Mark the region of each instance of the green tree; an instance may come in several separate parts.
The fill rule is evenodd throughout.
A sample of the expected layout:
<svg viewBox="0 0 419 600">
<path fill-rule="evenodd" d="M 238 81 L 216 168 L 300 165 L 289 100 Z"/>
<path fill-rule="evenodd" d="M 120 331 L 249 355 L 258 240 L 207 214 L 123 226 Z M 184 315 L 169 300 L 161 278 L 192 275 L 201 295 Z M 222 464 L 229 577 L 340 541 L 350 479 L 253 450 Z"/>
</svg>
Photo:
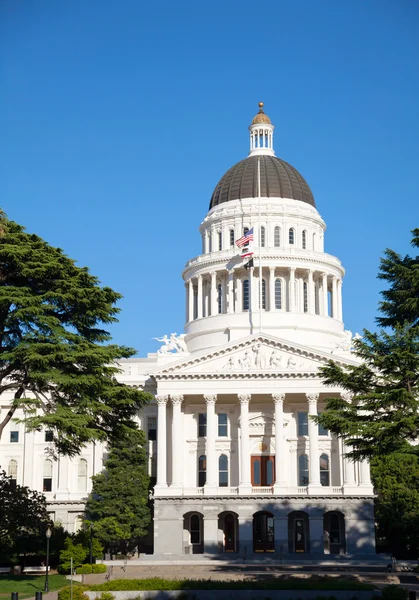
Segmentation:
<svg viewBox="0 0 419 600">
<path fill-rule="evenodd" d="M 375 505 L 375 513 L 377 525 L 377 542 L 384 550 L 392 552 L 397 558 L 417 558 L 419 554 L 419 457 L 408 448 L 405 453 L 398 453 L 374 458 L 371 462 L 371 474 L 377 494 Z"/>
<path fill-rule="evenodd" d="M 71 560 L 72 558 L 73 569 L 75 569 L 84 563 L 88 553 L 87 549 L 80 543 L 74 543 L 73 537 L 68 537 L 65 541 L 63 550 L 61 550 L 60 555 L 60 571 L 64 573 L 69 573 L 71 569 Z"/>
<path fill-rule="evenodd" d="M 37 429 L 43 427 L 53 432 L 55 447 L 62 454 L 74 455 L 79 453 L 84 444 L 96 440 L 113 441 L 135 427 L 133 419 L 139 407 L 149 399 L 148 394 L 120 383 L 116 379 L 118 359 L 133 356 L 134 349 L 109 343 L 111 339 L 110 334 L 102 327 L 115 322 L 119 310 L 115 305 L 121 296 L 108 287 L 101 287 L 97 278 L 90 274 L 87 268 L 79 267 L 58 248 L 53 247 L 36 235 L 27 233 L 24 228 L 0 213 L 0 394 L 13 392 L 13 399 L 0 424 L 0 435 L 19 407 L 25 409 L 27 429 Z"/>
<path fill-rule="evenodd" d="M 29 541 L 41 535 L 45 538 L 45 533 L 50 523 L 45 496 L 26 487 L 20 486 L 3 472 L 0 472 L 0 555 L 5 559 L 9 559 L 22 545 L 23 540 Z"/>
<path fill-rule="evenodd" d="M 148 505 L 148 497 L 149 477 L 147 473 L 147 461 L 144 447 L 145 437 L 143 431 L 131 431 L 124 440 L 117 440 L 110 449 L 109 455 L 105 463 L 105 470 L 93 477 L 93 488 L 86 505 L 86 520 L 94 524 L 94 535 L 109 549 L 113 543 L 119 542 L 125 552 L 136 545 L 139 539 L 147 535 L 147 528 L 150 521 L 150 513 Z"/>
<path fill-rule="evenodd" d="M 388 249 L 381 263 L 379 277 L 390 282 L 390 288 L 382 293 L 384 299 L 380 305 L 381 316 L 377 318 L 378 323 L 388 329 L 374 333 L 364 330 L 363 339 L 354 341 L 354 353 L 361 361 L 359 365 L 342 367 L 331 361 L 319 371 L 327 385 L 337 385 L 349 393 L 349 397 L 328 398 L 325 413 L 314 419 L 332 432 L 345 438 L 347 444 L 352 450 L 348 453 L 355 459 L 377 456 L 403 451 L 406 443 L 414 441 L 419 435 L 419 306 L 419 257 L 401 256 Z M 419 229 L 413 231 L 412 246 L 419 247 Z"/>
</svg>

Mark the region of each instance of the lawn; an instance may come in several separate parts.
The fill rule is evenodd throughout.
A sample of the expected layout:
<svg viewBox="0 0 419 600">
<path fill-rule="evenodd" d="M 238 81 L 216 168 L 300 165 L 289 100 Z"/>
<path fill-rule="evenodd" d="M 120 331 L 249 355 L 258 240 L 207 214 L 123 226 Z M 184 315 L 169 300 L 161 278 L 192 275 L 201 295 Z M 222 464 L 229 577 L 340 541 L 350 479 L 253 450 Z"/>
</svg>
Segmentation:
<svg viewBox="0 0 419 600">
<path fill-rule="evenodd" d="M 0 599 L 8 598 L 9 600 L 11 592 L 19 592 L 19 600 L 35 596 L 35 591 L 44 591 L 45 581 L 45 575 L 22 576 L 0 575 Z M 69 584 L 69 582 L 64 575 L 49 575 L 49 590 L 52 591 L 60 589 Z"/>
</svg>

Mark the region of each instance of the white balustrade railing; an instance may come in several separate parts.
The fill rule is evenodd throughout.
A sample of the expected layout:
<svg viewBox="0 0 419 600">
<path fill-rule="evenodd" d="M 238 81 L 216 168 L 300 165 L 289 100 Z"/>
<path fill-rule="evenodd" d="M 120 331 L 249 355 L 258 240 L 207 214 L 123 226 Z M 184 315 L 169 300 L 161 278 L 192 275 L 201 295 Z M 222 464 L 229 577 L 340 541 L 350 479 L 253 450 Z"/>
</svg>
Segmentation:
<svg viewBox="0 0 419 600">
<path fill-rule="evenodd" d="M 255 494 L 268 494 L 272 495 L 273 493 L 273 487 L 252 487 L 252 493 Z"/>
<path fill-rule="evenodd" d="M 288 487 L 281 490 L 280 495 L 302 495 L 306 496 L 310 494 L 309 486 L 300 486 L 296 487 Z M 322 486 L 322 487 L 316 489 L 315 495 L 327 496 L 330 495 L 343 495 L 343 487 Z M 219 496 L 239 496 L 239 487 L 218 487 L 210 493 Z M 274 486 L 253 486 L 251 493 L 254 495 L 274 495 Z M 183 488 L 183 496 L 204 495 L 204 487 L 193 487 L 189 488 Z M 171 496 L 169 487 L 164 495 Z M 179 493 L 177 490 L 176 495 Z"/>
</svg>

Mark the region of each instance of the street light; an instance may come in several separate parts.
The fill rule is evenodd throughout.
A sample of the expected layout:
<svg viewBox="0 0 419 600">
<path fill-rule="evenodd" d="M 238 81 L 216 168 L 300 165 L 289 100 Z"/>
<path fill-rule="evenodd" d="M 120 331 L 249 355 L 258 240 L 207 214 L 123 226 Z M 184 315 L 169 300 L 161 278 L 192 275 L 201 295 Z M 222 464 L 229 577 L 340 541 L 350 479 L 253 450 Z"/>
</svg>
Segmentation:
<svg viewBox="0 0 419 600">
<path fill-rule="evenodd" d="M 46 561 L 46 570 L 45 583 L 44 590 L 45 592 L 49 592 L 48 580 L 49 570 L 49 544 L 52 533 L 52 531 L 50 527 L 48 527 L 46 531 L 47 546 Z"/>
</svg>

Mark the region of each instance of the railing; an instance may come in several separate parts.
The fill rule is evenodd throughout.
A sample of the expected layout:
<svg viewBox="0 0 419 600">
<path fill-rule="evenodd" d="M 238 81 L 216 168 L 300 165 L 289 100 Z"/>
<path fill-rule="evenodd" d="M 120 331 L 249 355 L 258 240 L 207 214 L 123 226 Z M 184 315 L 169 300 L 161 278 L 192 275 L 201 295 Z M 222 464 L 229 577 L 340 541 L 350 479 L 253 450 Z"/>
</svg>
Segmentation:
<svg viewBox="0 0 419 600">
<path fill-rule="evenodd" d="M 278 492 L 282 496 L 302 495 L 306 496 L 310 495 L 310 490 L 309 486 L 302 486 L 294 487 L 290 486 Z M 325 496 L 334 495 L 344 495 L 343 487 L 322 486 L 316 488 L 315 495 Z M 240 496 L 240 491 L 239 487 L 219 487 L 211 491 L 211 495 L 222 496 Z M 270 496 L 274 494 L 274 486 L 252 486 L 251 491 L 251 495 L 268 495 Z M 181 492 L 183 496 L 200 496 L 205 494 L 205 487 L 191 487 L 189 488 L 183 488 L 183 492 Z M 170 494 L 170 486 L 165 493 L 157 495 L 171 496 L 180 494 L 178 489 L 175 494 Z"/>
<path fill-rule="evenodd" d="M 307 495 L 308 493 L 308 487 L 306 486 L 304 487 L 297 487 L 297 494 L 302 494 Z"/>
<path fill-rule="evenodd" d="M 255 494 L 267 494 L 272 495 L 273 493 L 273 487 L 271 486 L 269 487 L 252 487 L 252 493 Z"/>
</svg>

